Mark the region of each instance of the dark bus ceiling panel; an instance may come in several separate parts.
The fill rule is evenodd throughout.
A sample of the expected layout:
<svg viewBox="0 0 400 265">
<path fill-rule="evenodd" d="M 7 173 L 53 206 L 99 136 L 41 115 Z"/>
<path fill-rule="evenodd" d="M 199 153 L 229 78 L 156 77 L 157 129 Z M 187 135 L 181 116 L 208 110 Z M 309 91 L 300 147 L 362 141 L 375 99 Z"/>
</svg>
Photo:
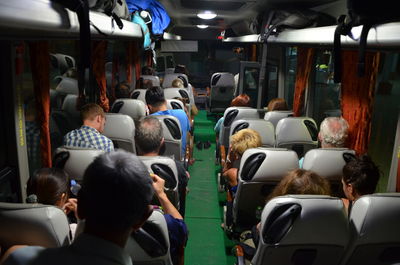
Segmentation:
<svg viewBox="0 0 400 265">
<path fill-rule="evenodd" d="M 181 0 L 181 6 L 185 8 L 193 9 L 208 10 L 211 8 L 214 10 L 218 10 L 235 11 L 240 8 L 246 4 L 246 2 L 242 1 L 237 1 L 239 2 L 233 1 L 201 1 L 185 0 Z"/>
</svg>

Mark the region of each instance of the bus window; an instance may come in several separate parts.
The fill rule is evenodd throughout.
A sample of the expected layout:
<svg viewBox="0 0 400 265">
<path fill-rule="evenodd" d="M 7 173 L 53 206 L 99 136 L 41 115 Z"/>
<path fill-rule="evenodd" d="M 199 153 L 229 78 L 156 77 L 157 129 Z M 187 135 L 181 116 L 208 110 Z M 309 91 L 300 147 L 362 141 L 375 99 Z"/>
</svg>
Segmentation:
<svg viewBox="0 0 400 265">
<path fill-rule="evenodd" d="M 261 107 L 266 107 L 268 102 L 272 99 L 278 97 L 278 65 L 267 65 L 267 80 L 266 78 L 267 86 L 267 97 L 263 96 L 262 100 Z"/>
<path fill-rule="evenodd" d="M 340 105 L 340 84 L 335 84 L 333 81 L 333 61 L 331 51 L 317 50 L 315 55 L 316 59 L 314 67 L 314 79 L 311 83 L 313 88 L 311 92 L 314 93 L 312 98 L 313 98 L 312 106 L 313 106 L 312 116 L 317 123 L 320 124 L 324 118 L 331 116 L 341 116 Z"/>
<path fill-rule="evenodd" d="M 173 56 L 166 56 L 166 65 L 167 67 L 165 68 L 174 68 L 175 66 L 173 58 Z"/>
<path fill-rule="evenodd" d="M 376 91 L 374 100 L 371 130 L 371 134 L 368 152 L 372 158 L 372 159 L 379 167 L 382 173 L 377 189 L 377 192 L 386 192 L 386 190 L 391 163 L 397 124 L 399 111 L 400 93 L 400 53 L 389 52 L 385 53 L 382 52 L 381 62 L 382 68 L 378 74 Z"/>
<path fill-rule="evenodd" d="M 287 49 L 286 48 L 285 61 L 285 69 L 284 96 L 290 110 L 293 108 L 293 102 L 295 85 L 296 79 L 297 57 L 297 48 L 295 47 L 291 47 Z"/>
<path fill-rule="evenodd" d="M 156 62 L 157 62 L 156 67 L 156 71 L 161 73 L 165 72 L 166 66 L 165 61 L 163 56 L 159 56 L 161 57 L 157 57 Z"/>
</svg>

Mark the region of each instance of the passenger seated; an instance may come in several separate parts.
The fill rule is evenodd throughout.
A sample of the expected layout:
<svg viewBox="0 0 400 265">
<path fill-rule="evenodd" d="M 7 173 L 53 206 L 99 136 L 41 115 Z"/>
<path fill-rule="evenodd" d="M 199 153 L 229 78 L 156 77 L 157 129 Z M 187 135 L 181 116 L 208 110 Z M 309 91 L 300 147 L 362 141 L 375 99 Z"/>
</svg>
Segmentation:
<svg viewBox="0 0 400 265">
<path fill-rule="evenodd" d="M 130 87 L 129 83 L 124 81 L 116 85 L 115 90 L 115 98 L 117 99 L 130 98 Z"/>
<path fill-rule="evenodd" d="M 374 193 L 380 178 L 380 173 L 379 169 L 371 159 L 368 155 L 363 155 L 361 156 L 352 158 L 343 168 L 343 176 L 342 180 L 343 190 L 345 195 L 347 199 L 343 199 L 343 201 L 349 213 L 350 213 L 353 202 L 363 195 L 371 194 Z"/>
<path fill-rule="evenodd" d="M 341 117 L 326 117 L 322 122 L 320 126 L 320 131 L 318 135 L 318 139 L 320 142 L 322 148 L 342 148 L 345 146 L 348 136 L 349 125 L 345 119 Z M 299 167 L 302 168 L 304 157 L 299 160 Z"/>
<path fill-rule="evenodd" d="M 223 171 L 223 176 L 226 180 L 230 187 L 233 194 L 232 195 L 236 192 L 238 181 L 237 176 L 241 158 L 243 154 L 247 149 L 259 147 L 262 145 L 261 137 L 257 131 L 250 129 L 244 129 L 239 131 L 235 134 L 231 136 L 230 141 L 230 149 L 227 157 L 227 161 L 224 166 Z"/>
<path fill-rule="evenodd" d="M 267 110 L 270 111 L 281 111 L 288 110 L 287 104 L 285 100 L 286 99 L 280 98 L 275 98 L 270 100 L 267 106 Z"/>
<path fill-rule="evenodd" d="M 155 72 L 153 68 L 149 66 L 143 66 L 141 70 L 141 75 L 155 75 Z"/>
<path fill-rule="evenodd" d="M 110 139 L 105 136 L 101 134 L 103 132 L 106 120 L 104 111 L 98 104 L 90 103 L 82 107 L 81 114 L 83 125 L 78 129 L 73 130 L 64 136 L 64 145 L 69 147 L 73 147 L 90 148 L 101 150 L 108 152 L 114 151 L 114 147 L 113 143 Z"/>
<path fill-rule="evenodd" d="M 233 107 L 249 107 L 251 106 L 250 101 L 250 97 L 246 94 L 242 94 L 232 99 L 230 106 Z M 219 137 L 221 127 L 224 121 L 224 117 L 221 117 L 217 122 L 214 128 L 214 130 L 217 136 L 218 139 Z"/>
<path fill-rule="evenodd" d="M 78 195 L 78 215 L 81 219 L 85 219 L 85 227 L 83 233 L 78 236 L 70 246 L 58 248 L 24 247 L 12 252 L 4 264 L 8 265 L 17 264 L 23 265 L 27 264 L 32 265 L 55 264 L 61 265 L 82 264 L 102 264 L 106 265 L 123 264 L 132 264 L 129 254 L 123 249 L 131 233 L 139 229 L 153 211 L 149 204 L 153 197 L 153 182 L 145 166 L 135 155 L 120 150 L 115 152 L 104 154 L 98 157 L 89 166 L 84 174 L 82 187 Z"/>
<path fill-rule="evenodd" d="M 183 157 L 185 156 L 186 152 L 186 144 L 187 134 L 190 130 L 190 123 L 188 117 L 184 111 L 179 109 L 167 110 L 167 103 L 165 98 L 163 89 L 160 87 L 152 87 L 146 91 L 146 95 L 145 98 L 151 115 L 170 115 L 175 117 L 179 120 L 181 128 L 182 140 L 182 148 L 181 152 Z"/>
<path fill-rule="evenodd" d="M 197 96 L 197 93 L 194 87 L 189 83 L 187 88 L 190 89 L 189 94 L 193 95 L 191 101 L 193 101 L 193 103 L 191 107 L 191 113 L 193 117 L 197 115 L 198 113 L 198 109 L 196 105 L 195 104 L 193 96 Z M 185 65 L 176 65 L 174 72 L 175 73 L 179 73 L 184 74 L 188 77 L 189 77 L 189 73 Z M 182 85 L 184 84 L 183 80 L 180 81 L 182 81 Z"/>
</svg>

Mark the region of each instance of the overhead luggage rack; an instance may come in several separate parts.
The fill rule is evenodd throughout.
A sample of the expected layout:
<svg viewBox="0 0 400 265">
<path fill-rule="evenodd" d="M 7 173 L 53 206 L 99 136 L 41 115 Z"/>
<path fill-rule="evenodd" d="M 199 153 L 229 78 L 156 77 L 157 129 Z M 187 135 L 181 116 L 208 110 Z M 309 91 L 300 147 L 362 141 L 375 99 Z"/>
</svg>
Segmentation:
<svg viewBox="0 0 400 265">
<path fill-rule="evenodd" d="M 62 38 L 67 39 L 75 38 L 79 38 L 79 22 L 76 13 L 64 8 L 60 5 L 49 0 L 0 0 L 0 35 L 2 39 L 29 38 L 35 39 Z M 104 34 L 102 34 L 91 25 L 91 30 L 92 38 L 97 39 L 111 39 L 118 38 L 135 39 L 142 38 L 142 32 L 140 26 L 127 20 L 123 20 L 124 27 L 121 31 L 111 17 L 98 12 L 90 11 L 90 21 Z"/>
</svg>

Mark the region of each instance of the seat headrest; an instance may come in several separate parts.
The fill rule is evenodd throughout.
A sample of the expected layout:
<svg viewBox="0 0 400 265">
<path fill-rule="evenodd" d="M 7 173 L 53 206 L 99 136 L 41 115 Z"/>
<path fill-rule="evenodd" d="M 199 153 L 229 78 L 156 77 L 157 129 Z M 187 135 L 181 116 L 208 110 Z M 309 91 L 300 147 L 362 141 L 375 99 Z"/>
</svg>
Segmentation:
<svg viewBox="0 0 400 265">
<path fill-rule="evenodd" d="M 235 83 L 233 74 L 225 72 L 220 72 L 222 73 L 214 73 L 211 78 L 211 87 L 230 87 L 234 88 L 235 87 Z"/>
<path fill-rule="evenodd" d="M 259 115 L 257 109 L 252 108 L 248 107 L 230 107 L 225 110 L 224 115 L 224 126 L 227 127 L 231 126 L 232 122 L 239 119 L 246 118 L 258 119 Z"/>
<path fill-rule="evenodd" d="M 187 90 L 183 88 L 165 88 L 164 91 L 164 95 L 166 99 L 184 98 L 189 99 L 189 95 Z"/>
<path fill-rule="evenodd" d="M 62 110 L 76 117 L 80 117 L 80 111 L 76 109 L 78 96 L 69 94 L 65 98 L 62 105 Z"/>
<path fill-rule="evenodd" d="M 140 100 L 146 104 L 145 95 L 147 90 L 145 89 L 135 89 L 132 94 L 131 97 L 131 99 L 135 99 Z"/>
<path fill-rule="evenodd" d="M 51 61 L 53 67 L 58 68 L 61 74 L 64 74 L 68 69 L 77 67 L 76 66 L 75 59 L 71 56 L 63 54 L 58 53 L 52 54 L 54 53 L 50 53 L 50 57 Z"/>
<path fill-rule="evenodd" d="M 274 181 L 272 182 L 280 181 L 287 173 L 287 172 L 298 168 L 298 159 L 297 155 L 294 151 L 281 148 L 261 148 L 253 148 L 246 150 L 242 156 L 238 175 L 240 180 L 248 182 L 257 182 Z"/>
<path fill-rule="evenodd" d="M 151 81 L 153 86 L 160 86 L 160 81 L 158 76 L 148 75 L 141 75 L 141 78 L 144 80 L 149 80 Z"/>
<path fill-rule="evenodd" d="M 164 79 L 162 85 L 164 88 L 168 88 L 172 87 L 172 84 L 173 80 L 177 79 L 181 79 L 184 83 L 184 87 L 187 87 L 188 85 L 188 78 L 185 74 L 179 73 L 174 73 L 172 74 L 166 74 L 164 77 Z"/>
<path fill-rule="evenodd" d="M 119 108 L 119 112 L 117 113 L 125 114 L 129 116 L 134 120 L 137 120 L 146 115 L 146 107 L 144 102 L 140 100 L 134 99 L 117 99 L 114 103 L 112 109 L 114 109 L 114 105 L 116 104 L 120 105 L 121 103 L 118 102 L 123 102 L 122 106 Z M 117 110 L 117 107 L 115 107 L 115 110 Z"/>
<path fill-rule="evenodd" d="M 76 79 L 62 76 L 58 76 L 53 79 L 58 82 L 58 84 L 55 89 L 59 94 L 64 94 L 62 95 L 70 94 L 77 95 L 79 94 L 78 83 Z"/>
<path fill-rule="evenodd" d="M 167 99 L 167 108 L 170 109 L 180 109 L 184 110 L 184 106 L 182 101 L 175 99 Z"/>
<path fill-rule="evenodd" d="M 70 155 L 66 159 L 63 169 L 67 172 L 70 177 L 77 180 L 81 180 L 83 176 L 84 172 L 91 162 L 99 155 L 106 152 L 102 150 L 93 149 L 89 149 L 73 147 L 67 147 L 63 146 L 56 149 L 55 155 L 58 155 L 62 152 L 66 152 Z"/>
<path fill-rule="evenodd" d="M 274 127 L 271 122 L 261 119 L 239 119 L 241 120 L 236 120 L 232 123 L 230 132 L 230 136 L 243 129 L 249 128 L 254 130 L 258 132 L 261 137 L 262 146 L 269 147 L 274 147 L 275 145 L 275 131 Z"/>
<path fill-rule="evenodd" d="M 284 118 L 279 121 L 276 127 L 276 142 L 279 146 L 279 144 L 287 144 L 298 143 L 313 144 L 317 145 L 318 141 L 318 129 L 316 124 L 314 120 L 310 118 L 304 117 L 287 117 L 289 118 Z"/>
<path fill-rule="evenodd" d="M 135 127 L 134 120 L 129 116 L 124 114 L 116 113 L 118 114 L 112 113 L 106 113 L 106 121 L 104 129 L 103 134 L 108 137 L 112 140 L 125 140 L 130 142 L 134 142 Z"/>
<path fill-rule="evenodd" d="M 279 120 L 280 120 L 284 118 L 291 117 L 293 116 L 293 111 L 269 111 L 265 113 L 264 119 L 271 122 L 274 126 L 275 128 Z"/>
<path fill-rule="evenodd" d="M 173 190 L 177 188 L 178 182 L 178 173 L 176 163 L 172 158 L 163 156 L 139 156 L 140 160 L 145 164 L 148 169 L 150 173 L 153 173 L 165 180 L 165 186 L 166 190 Z"/>
<path fill-rule="evenodd" d="M 343 246 L 347 245 L 349 236 L 347 219 L 345 210 L 341 199 L 328 196 L 318 195 L 288 195 L 274 198 L 267 203 L 262 213 L 261 220 L 261 239 L 263 244 L 275 245 L 277 244 L 281 246 L 301 244 L 314 245 L 330 245 Z"/>
<path fill-rule="evenodd" d="M 159 119 L 163 127 L 164 138 L 167 140 L 168 139 L 170 140 L 174 139 L 176 140 L 180 140 L 182 136 L 181 133 L 180 125 L 179 121 L 176 117 L 169 115 L 153 115 L 158 119 Z"/>
<path fill-rule="evenodd" d="M 54 206 L 35 204 L 7 203 L 0 202 L 0 245 L 5 248 L 15 245 L 33 245 L 47 247 L 56 247 L 65 246 L 70 244 L 69 231 L 69 226 L 67 218 L 63 211 L 59 208 Z"/>
<path fill-rule="evenodd" d="M 319 175 L 330 180 L 340 181 L 342 177 L 342 172 L 343 168 L 346 163 L 345 158 L 345 154 L 355 155 L 355 151 L 345 148 L 323 148 L 319 149 L 313 149 L 308 151 L 305 155 L 302 168 L 306 170 L 310 170 L 313 171 Z"/>
</svg>

